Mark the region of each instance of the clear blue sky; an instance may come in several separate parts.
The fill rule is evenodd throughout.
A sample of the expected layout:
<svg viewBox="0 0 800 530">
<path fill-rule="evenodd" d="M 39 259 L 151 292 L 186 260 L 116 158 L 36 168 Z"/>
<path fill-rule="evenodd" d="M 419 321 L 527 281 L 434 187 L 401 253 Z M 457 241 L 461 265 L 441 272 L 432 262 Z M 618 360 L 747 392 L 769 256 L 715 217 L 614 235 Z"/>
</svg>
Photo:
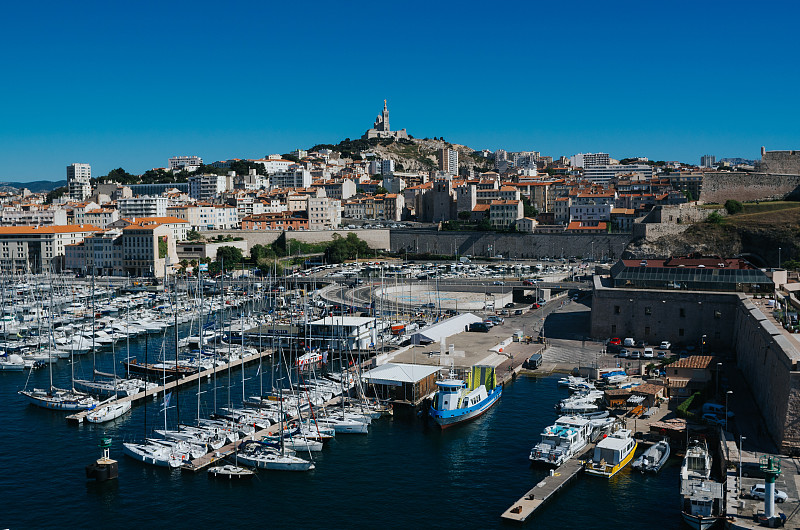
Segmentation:
<svg viewBox="0 0 800 530">
<path fill-rule="evenodd" d="M 437 136 L 478 149 L 537 150 L 553 156 L 606 150 L 614 157 L 638 156 L 698 163 L 701 154 L 758 158 L 761 144 L 770 149 L 800 148 L 799 64 L 796 31 L 800 3 L 712 1 L 667 2 L 320 2 L 10 2 L 4 8 L 0 127 L 1 180 L 63 179 L 69 162 L 91 162 L 95 176 L 120 166 L 133 173 L 166 165 L 169 155 L 201 155 L 207 162 L 234 157 L 249 158 L 360 136 L 371 124 L 387 97 L 393 128 L 405 127 L 414 137 Z"/>
</svg>

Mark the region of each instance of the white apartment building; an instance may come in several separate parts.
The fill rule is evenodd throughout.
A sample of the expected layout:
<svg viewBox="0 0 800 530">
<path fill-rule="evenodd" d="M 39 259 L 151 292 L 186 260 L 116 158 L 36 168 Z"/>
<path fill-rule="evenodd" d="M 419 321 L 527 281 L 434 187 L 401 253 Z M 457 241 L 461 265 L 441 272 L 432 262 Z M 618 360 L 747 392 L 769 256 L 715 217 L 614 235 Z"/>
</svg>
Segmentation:
<svg viewBox="0 0 800 530">
<path fill-rule="evenodd" d="M 311 186 L 312 182 L 312 175 L 307 169 L 297 169 L 290 171 L 286 171 L 270 175 L 270 189 L 293 188 L 306 188 Z"/>
<path fill-rule="evenodd" d="M 337 228 L 341 225 L 342 213 L 342 205 L 340 200 L 330 198 L 326 196 L 324 190 L 321 189 L 317 191 L 317 195 L 308 197 L 307 211 L 309 226 L 309 230 L 321 230 Z"/>
<path fill-rule="evenodd" d="M 439 160 L 439 169 L 444 173 L 451 175 L 458 175 L 458 152 L 459 151 L 447 148 L 440 149 L 438 154 Z"/>
<path fill-rule="evenodd" d="M 155 223 L 143 226 L 134 224 L 126 227 L 122 230 L 123 274 L 135 277 L 153 276 L 158 277 L 164 277 L 166 261 L 168 257 L 172 265 L 177 263 L 177 252 L 171 229 L 164 225 Z"/>
<path fill-rule="evenodd" d="M 116 229 L 90 235 L 85 238 L 82 245 L 74 245 L 66 249 L 66 263 L 64 267 L 75 271 L 75 264 L 79 265 L 77 269 L 87 274 L 94 274 L 98 276 L 120 276 L 124 275 L 123 247 L 121 238 L 122 230 Z M 79 256 L 83 255 L 84 263 L 79 263 Z"/>
<path fill-rule="evenodd" d="M 42 206 L 31 204 L 22 206 L 4 206 L 0 211 L 0 226 L 34 226 L 63 225 L 67 225 L 67 214 L 66 210 L 52 206 Z"/>
<path fill-rule="evenodd" d="M 573 167 L 579 167 L 586 168 L 590 166 L 605 165 L 610 164 L 610 157 L 608 153 L 579 153 L 570 157 L 570 165 Z"/>
<path fill-rule="evenodd" d="M 175 156 L 168 159 L 168 169 L 171 171 L 179 170 L 195 171 L 199 166 L 203 165 L 203 159 L 198 156 Z"/>
<path fill-rule="evenodd" d="M 119 212 L 121 218 L 162 217 L 167 216 L 167 210 L 169 199 L 164 197 L 143 196 L 117 200 L 117 205 Z"/>
<path fill-rule="evenodd" d="M 206 174 L 189 177 L 188 181 L 189 185 L 189 196 L 193 199 L 201 201 L 207 201 L 212 199 L 227 191 L 227 187 L 228 177 L 223 175 Z"/>
<path fill-rule="evenodd" d="M 82 201 L 91 196 L 91 168 L 90 164 L 82 163 L 72 163 L 66 167 L 67 177 L 68 195 L 71 200 Z"/>
<path fill-rule="evenodd" d="M 274 173 L 280 173 L 289 171 L 290 167 L 296 163 L 294 162 L 278 158 L 280 157 L 272 158 L 277 155 L 272 155 L 267 158 L 252 160 L 252 162 L 263 165 L 268 175 L 272 175 Z"/>
<path fill-rule="evenodd" d="M 622 174 L 635 174 L 650 179 L 652 176 L 652 166 L 646 164 L 610 165 L 602 165 L 584 166 L 583 176 L 587 180 L 593 182 L 607 182 Z"/>
<path fill-rule="evenodd" d="M 340 199 L 338 200 L 348 199 L 356 194 L 356 185 L 351 179 L 344 179 L 334 182 L 326 182 L 321 186 L 325 191 L 326 196 L 333 199 Z"/>
</svg>

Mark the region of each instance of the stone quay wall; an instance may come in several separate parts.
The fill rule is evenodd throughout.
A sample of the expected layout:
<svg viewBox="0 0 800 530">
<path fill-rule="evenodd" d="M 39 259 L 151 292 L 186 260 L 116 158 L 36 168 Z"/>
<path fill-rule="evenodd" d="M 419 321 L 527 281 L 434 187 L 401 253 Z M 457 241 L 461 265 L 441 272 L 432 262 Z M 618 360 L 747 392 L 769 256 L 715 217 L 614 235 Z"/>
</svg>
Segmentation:
<svg viewBox="0 0 800 530">
<path fill-rule="evenodd" d="M 714 202 L 722 204 L 729 199 L 742 201 L 765 200 L 779 200 L 796 191 L 800 186 L 800 174 L 777 174 L 734 172 L 709 172 L 704 174 L 701 198 L 704 202 Z"/>
<path fill-rule="evenodd" d="M 308 243 L 317 243 L 331 241 L 335 233 L 344 238 L 350 233 L 354 233 L 361 239 L 367 242 L 371 249 L 389 250 L 390 246 L 389 229 L 364 229 L 362 230 L 330 230 L 286 231 L 286 239 L 293 239 Z M 257 230 L 209 230 L 201 233 L 210 239 L 219 235 L 229 235 L 235 237 L 243 237 L 248 243 L 248 249 L 256 244 L 267 245 L 272 243 L 280 237 L 283 231 Z"/>
</svg>

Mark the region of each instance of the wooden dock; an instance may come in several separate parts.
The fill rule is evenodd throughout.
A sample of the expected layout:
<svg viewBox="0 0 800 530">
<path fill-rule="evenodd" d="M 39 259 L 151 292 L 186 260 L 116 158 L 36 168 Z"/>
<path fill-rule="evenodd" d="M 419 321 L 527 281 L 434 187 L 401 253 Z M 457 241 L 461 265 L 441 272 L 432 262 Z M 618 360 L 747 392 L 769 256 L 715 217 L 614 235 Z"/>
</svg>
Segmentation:
<svg viewBox="0 0 800 530">
<path fill-rule="evenodd" d="M 502 519 L 522 523 L 526 522 L 529 517 L 533 515 L 538 508 L 546 503 L 552 497 L 565 486 L 573 481 L 583 470 L 583 465 L 582 461 L 590 456 L 595 444 L 590 444 L 587 450 L 579 457 L 573 457 L 557 468 L 530 490 L 501 515 Z"/>
<path fill-rule="evenodd" d="M 230 368 L 235 369 L 242 365 L 246 366 L 252 364 L 262 358 L 272 356 L 272 350 L 263 350 L 262 352 L 238 359 L 212 369 L 205 370 L 179 379 L 168 382 L 146 392 L 140 392 L 134 395 L 121 397 L 107 403 L 121 403 L 130 401 L 134 405 L 142 402 L 147 398 L 153 398 L 170 390 L 191 384 L 201 378 L 211 377 L 215 371 L 222 373 Z M 91 411 L 81 411 L 66 417 L 67 421 L 79 424 L 83 422 L 85 417 Z"/>
</svg>

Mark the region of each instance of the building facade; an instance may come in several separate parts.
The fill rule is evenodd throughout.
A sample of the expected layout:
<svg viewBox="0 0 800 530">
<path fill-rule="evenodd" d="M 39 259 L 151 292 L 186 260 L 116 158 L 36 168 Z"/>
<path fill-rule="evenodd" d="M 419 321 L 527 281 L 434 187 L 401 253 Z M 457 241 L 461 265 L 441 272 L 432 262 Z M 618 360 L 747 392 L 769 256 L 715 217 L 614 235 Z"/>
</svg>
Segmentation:
<svg viewBox="0 0 800 530">
<path fill-rule="evenodd" d="M 91 195 L 91 168 L 90 164 L 82 163 L 74 163 L 67 166 L 66 170 L 67 174 L 67 179 L 68 195 L 71 200 L 79 201 L 83 201 Z"/>
</svg>

